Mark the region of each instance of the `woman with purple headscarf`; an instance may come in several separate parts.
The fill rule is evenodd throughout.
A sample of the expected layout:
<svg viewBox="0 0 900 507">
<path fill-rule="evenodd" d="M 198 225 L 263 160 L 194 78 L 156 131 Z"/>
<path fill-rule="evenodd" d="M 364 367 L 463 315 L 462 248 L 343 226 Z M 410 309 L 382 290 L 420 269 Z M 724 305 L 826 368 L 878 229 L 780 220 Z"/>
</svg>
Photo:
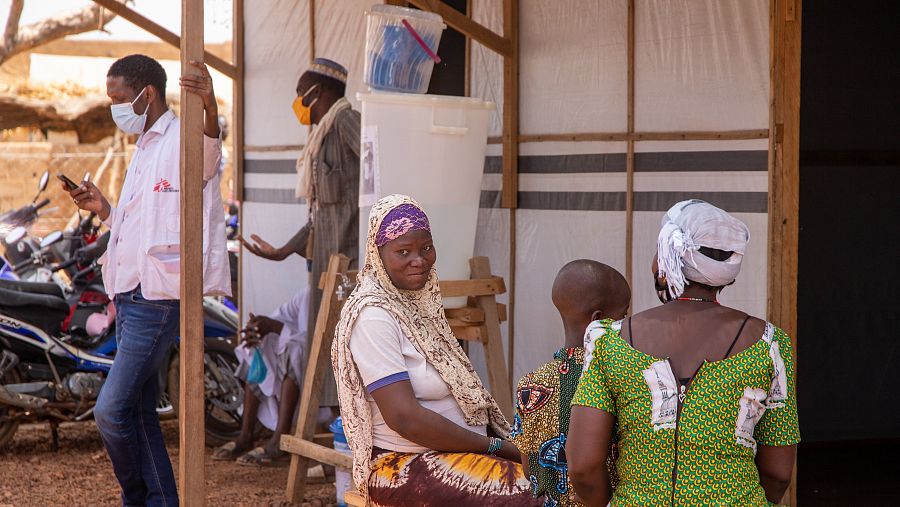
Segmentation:
<svg viewBox="0 0 900 507">
<path fill-rule="evenodd" d="M 536 505 L 529 492 L 529 481 L 524 477 L 517 448 L 506 440 L 510 427 L 490 393 L 485 388 L 453 334 L 444 313 L 435 267 L 436 256 L 428 218 L 415 201 L 406 196 L 392 195 L 379 200 L 371 210 L 364 268 L 358 274 L 358 285 L 345 304 L 332 347 L 332 362 L 337 382 L 344 430 L 353 453 L 353 480 L 370 505 L 387 506 L 429 505 L 477 506 Z"/>
</svg>

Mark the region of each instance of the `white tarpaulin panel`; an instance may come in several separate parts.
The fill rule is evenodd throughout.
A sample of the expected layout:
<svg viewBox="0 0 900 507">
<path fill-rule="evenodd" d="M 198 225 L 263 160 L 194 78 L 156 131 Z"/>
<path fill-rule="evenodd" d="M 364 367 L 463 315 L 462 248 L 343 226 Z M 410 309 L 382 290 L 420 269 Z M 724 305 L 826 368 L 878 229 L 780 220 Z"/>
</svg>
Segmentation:
<svg viewBox="0 0 900 507">
<path fill-rule="evenodd" d="M 267 315 L 287 301 L 299 290 L 308 284 L 307 262 L 299 256 L 293 255 L 283 261 L 278 262 L 261 259 L 245 251 L 242 257 L 242 301 L 243 305 L 242 312 L 245 320 L 250 313 Z M 276 245 L 284 244 L 296 231 L 297 224 L 306 223 L 306 208 L 296 205 L 247 202 L 243 204 L 243 229 L 258 235 Z"/>
<path fill-rule="evenodd" d="M 768 83 L 769 9 L 767 0 L 637 0 L 635 7 L 635 128 L 639 131 L 665 131 L 688 130 L 712 131 L 768 128 Z"/>
<path fill-rule="evenodd" d="M 304 143 L 307 129 L 299 124 L 292 113 L 290 106 L 296 95 L 295 91 L 297 80 L 310 60 L 308 43 L 309 11 L 306 1 L 292 0 L 259 0 L 245 3 L 244 16 L 245 33 L 244 37 L 245 83 L 245 145 L 252 146 L 296 145 Z"/>
<path fill-rule="evenodd" d="M 470 76 L 471 96 L 480 98 L 496 103 L 497 109 L 492 115 L 488 131 L 490 136 L 499 136 L 501 131 L 503 108 L 503 57 L 472 40 L 470 63 Z M 502 2 L 494 0 L 471 0 L 470 6 L 473 20 L 477 22 L 499 34 L 503 33 Z"/>
<path fill-rule="evenodd" d="M 520 11 L 520 110 L 520 133 L 527 134 L 590 132 L 623 132 L 627 127 L 627 74 L 626 70 L 627 14 L 627 0 L 520 2 Z"/>
</svg>

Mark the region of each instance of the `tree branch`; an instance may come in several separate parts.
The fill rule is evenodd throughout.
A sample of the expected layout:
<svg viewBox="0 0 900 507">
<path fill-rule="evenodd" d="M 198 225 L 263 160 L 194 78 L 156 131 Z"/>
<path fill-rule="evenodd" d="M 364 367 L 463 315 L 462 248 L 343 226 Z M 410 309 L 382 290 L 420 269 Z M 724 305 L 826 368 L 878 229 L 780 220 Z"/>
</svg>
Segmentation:
<svg viewBox="0 0 900 507">
<path fill-rule="evenodd" d="M 4 42 L 2 47 L 5 48 L 12 47 L 18 32 L 18 27 L 24 5 L 24 0 L 12 0 L 10 7 L 4 34 Z"/>
<path fill-rule="evenodd" d="M 7 42 L 0 49 L 0 64 L 18 54 L 32 49 L 43 44 L 71 35 L 92 31 L 102 28 L 117 16 L 111 12 L 96 5 L 91 5 L 80 10 L 61 14 L 19 28 L 15 36 L 10 38 L 10 21 L 8 21 L 6 31 Z M 12 15 L 18 2 L 20 12 L 22 0 L 13 0 L 11 13 Z M 128 0 L 116 0 L 123 3 Z M 15 23 L 18 25 L 18 15 Z"/>
</svg>

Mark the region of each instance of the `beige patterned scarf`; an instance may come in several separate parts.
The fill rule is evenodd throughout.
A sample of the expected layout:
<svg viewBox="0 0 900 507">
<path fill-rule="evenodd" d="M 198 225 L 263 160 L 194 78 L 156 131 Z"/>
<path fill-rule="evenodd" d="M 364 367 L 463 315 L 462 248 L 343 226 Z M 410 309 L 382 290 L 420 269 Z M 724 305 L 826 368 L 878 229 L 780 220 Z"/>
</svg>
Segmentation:
<svg viewBox="0 0 900 507">
<path fill-rule="evenodd" d="M 367 482 L 371 469 L 370 462 L 372 450 L 372 417 L 366 391 L 349 347 L 351 333 L 357 318 L 365 306 L 383 307 L 395 316 L 403 332 L 439 373 L 462 410 L 466 423 L 473 426 L 489 424 L 499 435 L 505 437 L 509 434 L 510 426 L 492 396 L 485 388 L 451 330 L 444 313 L 437 275 L 433 267 L 426 287 L 417 291 L 408 291 L 395 288 L 383 266 L 374 240 L 383 220 L 392 209 L 403 204 L 419 205 L 412 199 L 401 195 L 390 195 L 379 200 L 372 209 L 370 215 L 364 268 L 358 274 L 358 284 L 343 308 L 332 347 L 332 364 L 337 382 L 344 431 L 353 453 L 353 478 L 360 492 L 367 498 Z"/>
</svg>

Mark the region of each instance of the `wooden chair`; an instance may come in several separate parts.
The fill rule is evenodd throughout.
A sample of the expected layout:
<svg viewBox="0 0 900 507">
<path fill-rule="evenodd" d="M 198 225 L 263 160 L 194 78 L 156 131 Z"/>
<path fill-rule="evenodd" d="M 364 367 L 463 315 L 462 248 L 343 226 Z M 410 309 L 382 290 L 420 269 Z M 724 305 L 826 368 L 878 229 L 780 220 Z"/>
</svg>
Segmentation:
<svg viewBox="0 0 900 507">
<path fill-rule="evenodd" d="M 351 490 L 345 493 L 344 498 L 346 504 L 351 507 L 366 507 L 366 503 L 362 495 L 355 491 Z"/>
<path fill-rule="evenodd" d="M 344 301 L 355 283 L 356 271 L 348 271 L 349 259 L 342 255 L 332 255 L 319 285 L 323 293 L 310 348 L 310 354 L 302 388 L 295 434 L 281 436 L 281 449 L 292 453 L 286 493 L 286 498 L 293 502 L 302 502 L 310 460 L 348 469 L 352 469 L 352 458 L 318 442 L 327 443 L 329 434 L 314 434 L 319 406 L 319 395 L 324 379 L 325 368 L 331 368 L 330 353 L 336 327 Z M 488 375 L 489 389 L 506 417 L 511 421 L 513 413 L 512 393 L 503 352 L 500 322 L 506 320 L 506 307 L 496 302 L 496 295 L 506 292 L 504 280 L 491 274 L 488 257 L 475 257 L 470 260 L 471 279 L 439 281 L 443 297 L 467 297 L 467 306 L 460 308 L 447 309 L 446 314 L 454 334 L 458 339 L 483 343 Z M 364 505 L 362 497 L 351 490 L 345 497 L 348 505 Z"/>
</svg>

